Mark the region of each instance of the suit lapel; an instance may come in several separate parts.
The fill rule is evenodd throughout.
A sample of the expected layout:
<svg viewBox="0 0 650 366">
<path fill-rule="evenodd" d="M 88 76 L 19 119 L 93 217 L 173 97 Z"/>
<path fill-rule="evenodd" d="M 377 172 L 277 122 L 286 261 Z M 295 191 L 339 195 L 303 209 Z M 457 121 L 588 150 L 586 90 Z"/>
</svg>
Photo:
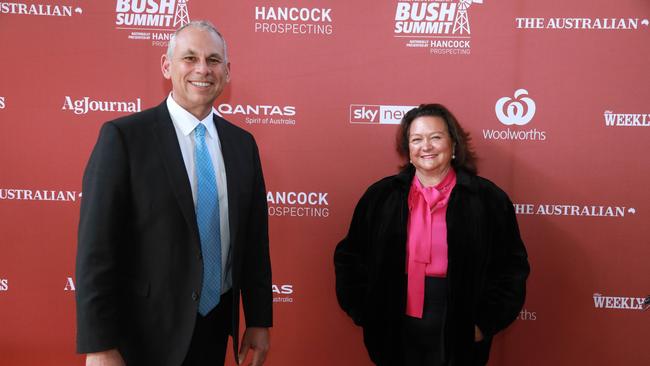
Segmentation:
<svg viewBox="0 0 650 366">
<path fill-rule="evenodd" d="M 161 155 L 170 184 L 190 231 L 195 239 L 195 243 L 200 243 L 191 188 L 187 172 L 180 149 L 177 136 L 165 101 L 156 108 L 158 114 L 156 123 L 153 124 L 154 135 L 158 141 L 157 146 Z"/>
<path fill-rule="evenodd" d="M 223 121 L 215 114 L 213 118 L 216 127 L 220 143 L 226 174 L 228 198 L 228 208 L 231 249 L 233 249 L 232 243 L 236 243 L 237 231 L 238 223 L 239 199 L 237 199 L 238 193 L 237 185 L 238 181 L 237 177 L 238 169 L 237 165 L 234 161 L 236 150 L 234 143 L 234 139 L 229 136 L 228 131 Z"/>
</svg>

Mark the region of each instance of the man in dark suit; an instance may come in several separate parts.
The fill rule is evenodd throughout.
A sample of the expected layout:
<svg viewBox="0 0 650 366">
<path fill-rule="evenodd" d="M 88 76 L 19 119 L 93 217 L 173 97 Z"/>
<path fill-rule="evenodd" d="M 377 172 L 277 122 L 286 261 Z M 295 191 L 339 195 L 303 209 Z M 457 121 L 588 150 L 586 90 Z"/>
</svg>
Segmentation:
<svg viewBox="0 0 650 366">
<path fill-rule="evenodd" d="M 268 224 L 265 187 L 257 146 L 252 136 L 217 115 L 212 105 L 231 77 L 225 40 L 209 22 L 194 21 L 177 30 L 161 63 L 163 75 L 172 82 L 172 93 L 157 107 L 106 123 L 102 128 L 84 174 L 77 257 L 77 352 L 86 353 L 86 365 L 146 365 L 163 366 L 218 365 L 224 363 L 228 335 L 232 334 L 237 363 L 243 362 L 249 349 L 253 350 L 252 365 L 262 365 L 269 347 L 269 328 L 272 324 L 271 274 L 268 243 Z M 238 334 L 240 293 L 245 314 L 246 326 L 238 353 Z"/>
</svg>

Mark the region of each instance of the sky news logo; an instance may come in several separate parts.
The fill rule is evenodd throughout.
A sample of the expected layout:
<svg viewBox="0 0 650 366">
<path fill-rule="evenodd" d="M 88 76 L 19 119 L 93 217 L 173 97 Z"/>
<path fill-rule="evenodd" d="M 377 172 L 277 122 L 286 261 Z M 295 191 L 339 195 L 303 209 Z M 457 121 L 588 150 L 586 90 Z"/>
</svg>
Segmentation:
<svg viewBox="0 0 650 366">
<path fill-rule="evenodd" d="M 374 105 L 352 104 L 350 107 L 350 123 L 355 124 L 399 124 L 406 113 L 416 106 L 382 105 Z"/>
</svg>

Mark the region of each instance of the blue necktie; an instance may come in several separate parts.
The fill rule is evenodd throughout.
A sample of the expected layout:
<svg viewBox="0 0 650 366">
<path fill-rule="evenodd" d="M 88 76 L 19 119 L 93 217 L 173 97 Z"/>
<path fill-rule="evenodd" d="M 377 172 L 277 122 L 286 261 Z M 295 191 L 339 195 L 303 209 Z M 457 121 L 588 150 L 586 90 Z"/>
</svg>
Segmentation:
<svg viewBox="0 0 650 366">
<path fill-rule="evenodd" d="M 220 218 L 217 183 L 211 158 L 205 142 L 206 127 L 200 122 L 195 129 L 195 164 L 197 179 L 197 194 L 196 213 L 201 245 L 203 261 L 203 282 L 199 305 L 199 313 L 204 316 L 210 312 L 219 302 L 221 293 L 221 253 Z"/>
</svg>

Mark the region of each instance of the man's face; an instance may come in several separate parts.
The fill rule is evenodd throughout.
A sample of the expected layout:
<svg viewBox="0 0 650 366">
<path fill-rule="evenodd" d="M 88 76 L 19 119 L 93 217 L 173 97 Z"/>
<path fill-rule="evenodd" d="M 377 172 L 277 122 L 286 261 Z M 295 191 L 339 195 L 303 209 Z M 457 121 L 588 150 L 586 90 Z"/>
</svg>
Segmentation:
<svg viewBox="0 0 650 366">
<path fill-rule="evenodd" d="M 177 34 L 171 59 L 164 54 L 161 59 L 163 76 L 172 81 L 172 96 L 177 103 L 199 119 L 203 119 L 210 113 L 214 101 L 221 93 L 225 84 L 229 82 L 230 65 L 225 58 L 224 44 L 216 34 L 200 28 L 188 27 Z"/>
</svg>

